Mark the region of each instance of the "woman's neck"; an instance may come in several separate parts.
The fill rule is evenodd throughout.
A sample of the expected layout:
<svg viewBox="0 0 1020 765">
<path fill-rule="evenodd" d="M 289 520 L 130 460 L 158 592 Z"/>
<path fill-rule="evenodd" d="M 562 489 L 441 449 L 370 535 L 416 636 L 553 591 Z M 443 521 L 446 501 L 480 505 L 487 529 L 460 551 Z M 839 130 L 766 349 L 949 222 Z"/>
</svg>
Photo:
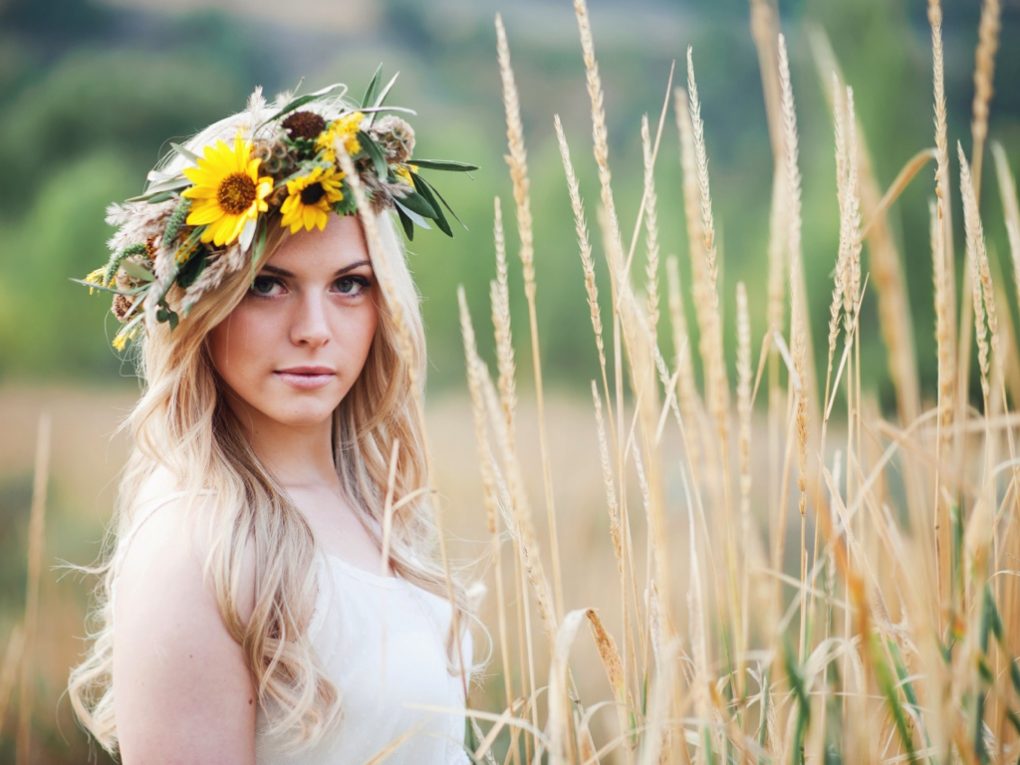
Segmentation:
<svg viewBox="0 0 1020 765">
<path fill-rule="evenodd" d="M 327 421 L 303 427 L 282 424 L 246 407 L 231 406 L 253 450 L 259 459 L 270 471 L 279 483 L 289 488 L 326 487 L 335 490 L 340 488 L 333 456 L 332 421 Z"/>
<path fill-rule="evenodd" d="M 279 483 L 288 488 L 300 488 L 327 487 L 331 489 L 339 489 L 339 480 L 332 457 L 332 451 L 328 431 L 324 440 L 295 434 L 253 440 L 253 449 L 263 463 L 270 471 Z"/>
</svg>

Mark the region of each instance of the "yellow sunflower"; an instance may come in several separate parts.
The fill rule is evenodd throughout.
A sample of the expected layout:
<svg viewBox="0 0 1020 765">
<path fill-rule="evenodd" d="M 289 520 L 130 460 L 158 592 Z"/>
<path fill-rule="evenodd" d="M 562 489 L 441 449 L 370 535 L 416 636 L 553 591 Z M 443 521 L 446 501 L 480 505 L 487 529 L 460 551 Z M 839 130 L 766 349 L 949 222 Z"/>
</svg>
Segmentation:
<svg viewBox="0 0 1020 765">
<path fill-rule="evenodd" d="M 257 174 L 261 159 L 251 157 L 252 144 L 238 135 L 232 147 L 221 139 L 213 146 L 207 146 L 197 165 L 183 170 L 184 175 L 195 184 L 181 194 L 195 201 L 185 222 L 189 225 L 206 227 L 200 238 L 203 243 L 211 242 L 218 247 L 230 244 L 237 240 L 246 223 L 256 219 L 259 213 L 269 209 L 265 198 L 273 189 L 272 177 L 261 177 Z"/>
<path fill-rule="evenodd" d="M 346 114 L 333 121 L 325 131 L 321 133 L 317 140 L 317 148 L 322 152 L 327 162 L 335 162 L 336 158 L 334 146 L 337 139 L 342 140 L 346 151 L 349 155 L 354 156 L 362 149 L 357 134 L 365 115 L 359 111 Z"/>
<path fill-rule="evenodd" d="M 280 208 L 282 214 L 281 225 L 285 227 L 289 226 L 292 234 L 303 228 L 309 231 L 316 227 L 323 231 L 328 220 L 331 206 L 344 198 L 340 188 L 344 174 L 340 171 L 333 169 L 326 170 L 320 166 L 306 174 L 286 183 L 288 196 Z"/>
</svg>

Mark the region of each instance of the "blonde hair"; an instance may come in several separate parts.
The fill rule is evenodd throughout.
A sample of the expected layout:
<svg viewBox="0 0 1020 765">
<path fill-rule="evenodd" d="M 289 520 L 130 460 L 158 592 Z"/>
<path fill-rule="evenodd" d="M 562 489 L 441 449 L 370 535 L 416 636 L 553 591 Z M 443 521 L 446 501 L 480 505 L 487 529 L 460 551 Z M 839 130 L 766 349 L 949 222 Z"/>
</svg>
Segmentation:
<svg viewBox="0 0 1020 765">
<path fill-rule="evenodd" d="M 245 266 L 230 274 L 198 302 L 176 328 L 151 323 L 139 344 L 138 369 L 144 385 L 141 397 L 120 429 L 130 429 L 134 446 L 122 474 L 113 519 L 106 533 L 98 565 L 71 567 L 99 577 L 87 623 L 95 625 L 84 660 L 69 672 L 68 693 L 77 719 L 111 755 L 117 748 L 112 667 L 113 631 L 112 593 L 125 537 L 137 519 L 135 498 L 160 465 L 171 472 L 185 498 L 177 507 L 193 522 L 207 523 L 210 543 L 205 565 L 225 625 L 244 651 L 260 704 L 269 714 L 265 735 L 280 739 L 292 752 L 311 746 L 342 721 L 343 699 L 318 662 L 306 630 L 314 608 L 314 538 L 310 528 L 283 488 L 253 451 L 226 400 L 206 347 L 208 333 L 227 317 L 248 291 L 252 270 Z M 452 589 L 453 617 L 446 641 L 448 672 L 460 673 L 454 657 L 460 640 L 453 627 L 475 619 L 459 572 L 446 572 L 437 560 L 438 535 L 430 491 L 424 432 L 418 405 L 426 374 L 425 340 L 419 295 L 406 263 L 402 243 L 390 212 L 362 212 L 374 218 L 379 236 L 372 258 L 385 258 L 388 288 L 376 290 L 380 320 L 362 373 L 333 414 L 333 452 L 335 468 L 353 509 L 382 527 L 392 445 L 399 440 L 393 494 L 394 511 L 389 540 L 390 563 L 397 575 L 446 599 Z M 215 123 L 186 144 L 193 151 L 246 127 L 250 131 L 278 109 L 267 107 L 257 90 L 247 110 Z M 247 624 L 242 622 L 234 596 L 241 574 L 242 551 L 249 545 L 255 556 L 255 608 Z M 256 268 L 269 258 L 284 236 L 269 241 Z M 177 173 L 182 158 L 176 157 L 163 170 Z M 359 518 L 379 542 L 375 527 Z"/>
</svg>

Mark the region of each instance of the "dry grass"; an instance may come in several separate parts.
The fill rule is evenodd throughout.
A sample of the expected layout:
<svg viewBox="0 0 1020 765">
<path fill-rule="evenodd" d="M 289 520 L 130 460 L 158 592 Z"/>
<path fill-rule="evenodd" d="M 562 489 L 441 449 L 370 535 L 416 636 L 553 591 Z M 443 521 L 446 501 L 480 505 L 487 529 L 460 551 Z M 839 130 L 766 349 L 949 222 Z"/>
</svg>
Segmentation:
<svg viewBox="0 0 1020 765">
<path fill-rule="evenodd" d="M 690 49 L 687 58 L 687 88 L 674 91 L 693 284 L 681 285 L 676 257 L 665 257 L 671 351 L 658 349 L 660 244 L 654 174 L 659 142 L 642 118 L 643 191 L 634 241 L 626 252 L 614 199 L 601 82 L 586 5 L 574 0 L 592 117 L 592 154 L 599 178 L 599 242 L 591 236 L 566 134 L 557 118 L 555 128 L 567 180 L 601 378 L 589 381 L 599 459 L 582 474 L 563 472 L 543 445 L 536 456 L 527 439 L 505 433 L 525 421 L 496 391 L 474 348 L 475 328 L 461 303 L 485 506 L 503 508 L 515 561 L 529 572 L 524 611 L 533 599 L 542 617 L 541 629 L 513 623 L 500 594 L 498 656 L 528 655 L 526 691 L 478 717 L 517 729 L 512 744 L 505 729 L 476 742 L 475 758 L 497 749 L 503 757 L 556 762 L 1013 762 L 1020 753 L 1020 601 L 1009 564 L 1020 549 L 1020 486 L 1013 434 L 1020 423 L 1008 393 L 1002 291 L 988 262 L 974 182 L 961 149 L 959 158 L 984 405 L 976 414 L 960 405 L 957 371 L 970 368 L 956 339 L 948 149 L 942 77 L 940 6 L 930 2 L 936 122 L 935 150 L 921 148 L 884 194 L 875 183 L 851 89 L 830 69 L 840 227 L 833 235 L 834 268 L 824 392 L 816 391 L 802 259 L 797 117 L 786 46 L 769 3 L 752 2 L 752 26 L 759 48 L 775 161 L 767 295 L 736 288 L 736 383 L 731 395 L 721 329 L 723 321 L 709 174 L 709 149 Z M 885 219 L 890 207 L 933 157 L 936 167 L 931 227 L 939 377 L 934 409 L 922 410 L 904 281 Z M 605 564 L 564 581 L 563 611 L 548 604 L 559 583 L 545 579 L 544 556 L 585 565 L 528 526 L 525 462 L 561 482 L 603 487 Z M 862 386 L 861 346 L 877 340 L 861 334 L 862 296 L 873 281 L 882 323 L 897 322 L 882 333 L 893 368 L 899 418 L 887 421 Z M 516 209 L 527 211 L 523 138 L 504 29 L 498 25 Z M 492 293 L 497 347 L 511 336 L 503 271 Z M 700 391 L 693 375 L 684 301 L 692 300 L 705 378 Z M 607 267 L 612 322 L 600 307 L 595 260 L 601 254 Z M 986 19 L 978 65 L 990 86 L 994 48 Z M 1003 192 L 1011 242 L 1019 241 L 1015 196 Z M 648 254 L 640 276 L 630 270 L 639 228 Z M 493 575 L 499 583 L 510 561 L 494 536 Z M 1014 188 L 1004 154 L 995 152 L 1000 186 Z M 757 298 L 768 328 L 756 338 L 750 320 Z M 767 417 L 768 428 L 754 425 L 757 399 Z M 817 60 L 835 63 L 816 38 Z M 537 358 L 539 340 L 532 325 L 531 352 Z M 593 641 L 580 639 L 587 618 Z M 535 286 L 525 288 L 531 312 Z M 528 236 L 529 258 L 539 246 Z"/>
<path fill-rule="evenodd" d="M 981 172 L 984 146 L 987 138 L 990 103 L 994 91 L 993 87 L 995 54 L 998 48 L 999 40 L 1001 8 L 999 0 L 984 0 L 978 32 L 979 40 L 975 53 L 974 84 L 975 88 L 972 109 L 972 117 L 971 132 L 973 140 L 972 161 L 972 174 L 976 199 L 980 201 L 981 191 Z"/>
</svg>

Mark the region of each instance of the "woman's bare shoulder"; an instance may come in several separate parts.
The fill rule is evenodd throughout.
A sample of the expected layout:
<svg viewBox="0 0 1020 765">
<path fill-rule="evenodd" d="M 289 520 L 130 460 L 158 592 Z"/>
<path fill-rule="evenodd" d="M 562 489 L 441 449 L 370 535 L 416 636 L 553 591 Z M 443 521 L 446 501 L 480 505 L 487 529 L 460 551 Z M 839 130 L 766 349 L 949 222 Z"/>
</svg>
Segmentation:
<svg viewBox="0 0 1020 765">
<path fill-rule="evenodd" d="M 211 582 L 204 574 L 205 562 L 214 546 L 213 526 L 207 522 L 212 514 L 225 512 L 210 494 L 200 494 L 191 501 L 177 487 L 176 479 L 167 469 L 160 467 L 145 480 L 134 502 L 135 515 L 127 536 L 122 542 L 117 578 L 118 600 L 122 602 L 134 592 L 140 597 L 158 598 L 180 592 L 187 587 L 201 587 L 215 607 L 215 600 Z M 255 563 L 253 544 L 246 540 L 241 558 L 239 615 L 245 624 L 253 611 Z M 160 588 L 169 589 L 172 593 L 161 593 Z"/>
<path fill-rule="evenodd" d="M 136 493 L 131 499 L 131 504 L 136 513 L 183 495 L 180 479 L 167 466 L 160 464 L 153 468 L 141 482 Z"/>
<path fill-rule="evenodd" d="M 114 665 L 116 718 L 122 754 L 130 752 L 140 760 L 179 748 L 186 741 L 192 761 L 251 762 L 255 715 L 254 691 L 244 652 L 222 619 L 212 585 L 202 571 L 212 543 L 201 531 L 205 524 L 193 524 L 182 511 L 182 498 L 165 501 L 136 531 L 122 557 L 114 606 Z M 243 557 L 241 599 L 238 608 L 243 624 L 250 617 L 254 564 L 247 553 Z M 214 503 L 207 500 L 197 510 L 215 511 Z"/>
</svg>

